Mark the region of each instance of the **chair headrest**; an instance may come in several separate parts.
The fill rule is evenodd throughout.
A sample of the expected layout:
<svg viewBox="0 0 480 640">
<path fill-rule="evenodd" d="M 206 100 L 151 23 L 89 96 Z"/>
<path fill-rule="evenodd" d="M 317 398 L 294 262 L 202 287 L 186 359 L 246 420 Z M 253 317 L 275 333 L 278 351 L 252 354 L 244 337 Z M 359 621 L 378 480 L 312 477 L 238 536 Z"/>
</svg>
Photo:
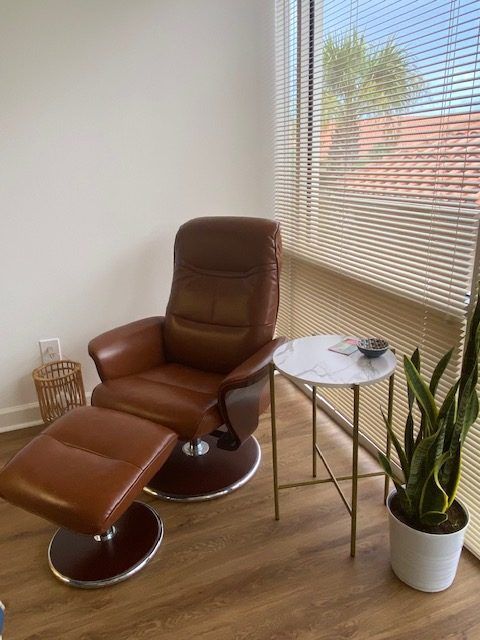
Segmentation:
<svg viewBox="0 0 480 640">
<path fill-rule="evenodd" d="M 280 243 L 279 222 L 270 219 L 247 217 L 203 217 L 193 219 L 182 225 L 177 233 L 175 243 L 175 263 L 179 265 L 183 263 L 196 268 L 215 271 L 244 272 L 259 266 L 275 264 L 279 258 Z"/>
</svg>

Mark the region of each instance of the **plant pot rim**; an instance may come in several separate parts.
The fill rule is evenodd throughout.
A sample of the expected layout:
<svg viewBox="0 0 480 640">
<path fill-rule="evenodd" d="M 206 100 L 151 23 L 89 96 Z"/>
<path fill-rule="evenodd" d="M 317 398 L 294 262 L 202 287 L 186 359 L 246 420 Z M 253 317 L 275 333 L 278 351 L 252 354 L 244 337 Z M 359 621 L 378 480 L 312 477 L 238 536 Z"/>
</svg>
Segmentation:
<svg viewBox="0 0 480 640">
<path fill-rule="evenodd" d="M 465 503 L 456 497 L 454 500 L 463 510 L 466 517 L 466 521 L 463 527 L 455 531 L 447 533 L 430 533 L 419 530 L 401 521 L 392 511 L 390 507 L 390 503 L 397 491 L 395 487 L 389 494 L 387 498 L 386 505 L 389 515 L 395 519 L 403 528 L 413 531 L 421 535 L 429 537 L 436 538 L 447 536 L 455 536 L 465 531 L 469 524 L 470 520 L 470 513 Z"/>
</svg>

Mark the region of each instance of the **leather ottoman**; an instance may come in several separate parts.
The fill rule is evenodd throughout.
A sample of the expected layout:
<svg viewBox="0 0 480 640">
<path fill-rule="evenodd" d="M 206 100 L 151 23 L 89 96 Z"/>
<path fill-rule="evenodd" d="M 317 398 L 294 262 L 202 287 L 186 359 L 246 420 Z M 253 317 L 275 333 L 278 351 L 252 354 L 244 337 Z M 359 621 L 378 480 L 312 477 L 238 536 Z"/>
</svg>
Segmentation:
<svg viewBox="0 0 480 640">
<path fill-rule="evenodd" d="M 0 496 L 10 502 L 61 526 L 53 537 L 48 550 L 49 566 L 59 579 L 73 586 L 92 588 L 113 584 L 125 579 L 143 567 L 159 548 L 163 535 L 163 525 L 155 511 L 148 506 L 134 500 L 168 458 L 177 441 L 177 435 L 168 428 L 131 415 L 103 408 L 81 407 L 66 414 L 37 436 L 11 459 L 0 473 Z"/>
</svg>

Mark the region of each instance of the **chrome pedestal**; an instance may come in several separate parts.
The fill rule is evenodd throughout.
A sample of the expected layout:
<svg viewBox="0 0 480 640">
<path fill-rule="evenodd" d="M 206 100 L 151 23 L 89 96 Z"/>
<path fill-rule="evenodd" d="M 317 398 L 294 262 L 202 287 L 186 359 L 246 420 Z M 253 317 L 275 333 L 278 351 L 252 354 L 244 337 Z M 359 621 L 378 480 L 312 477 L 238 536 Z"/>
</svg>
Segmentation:
<svg viewBox="0 0 480 640">
<path fill-rule="evenodd" d="M 171 501 L 184 502 L 204 501 L 221 497 L 230 493 L 247 483 L 253 476 L 257 470 L 261 460 L 261 449 L 257 440 L 252 435 L 236 450 L 232 451 L 221 449 L 217 446 L 217 438 L 211 435 L 203 436 L 196 450 L 203 452 L 195 454 L 195 441 L 189 442 L 185 444 L 179 443 L 165 464 L 144 489 L 145 492 L 158 498 Z"/>
<path fill-rule="evenodd" d="M 105 533 L 93 536 L 78 533 L 62 528 L 55 533 L 50 543 L 48 551 L 48 560 L 51 570 L 58 579 L 71 586 L 90 589 L 112 585 L 127 579 L 143 568 L 158 550 L 163 537 L 163 524 L 156 512 L 144 503 L 134 502 L 118 521 Z"/>
</svg>

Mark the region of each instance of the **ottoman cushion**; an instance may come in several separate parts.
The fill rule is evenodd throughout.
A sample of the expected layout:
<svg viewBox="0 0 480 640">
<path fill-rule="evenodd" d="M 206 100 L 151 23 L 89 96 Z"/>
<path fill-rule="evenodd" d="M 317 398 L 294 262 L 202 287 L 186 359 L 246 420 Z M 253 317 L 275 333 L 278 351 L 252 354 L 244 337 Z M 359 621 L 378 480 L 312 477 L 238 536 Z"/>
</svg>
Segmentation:
<svg viewBox="0 0 480 640">
<path fill-rule="evenodd" d="M 169 456 L 177 441 L 177 435 L 168 428 L 141 418 L 108 409 L 92 407 L 81 407 L 66 414 L 37 436 L 11 459 L 0 473 L 0 496 L 12 503 L 62 526 L 84 534 L 102 534 L 120 517 Z"/>
</svg>

